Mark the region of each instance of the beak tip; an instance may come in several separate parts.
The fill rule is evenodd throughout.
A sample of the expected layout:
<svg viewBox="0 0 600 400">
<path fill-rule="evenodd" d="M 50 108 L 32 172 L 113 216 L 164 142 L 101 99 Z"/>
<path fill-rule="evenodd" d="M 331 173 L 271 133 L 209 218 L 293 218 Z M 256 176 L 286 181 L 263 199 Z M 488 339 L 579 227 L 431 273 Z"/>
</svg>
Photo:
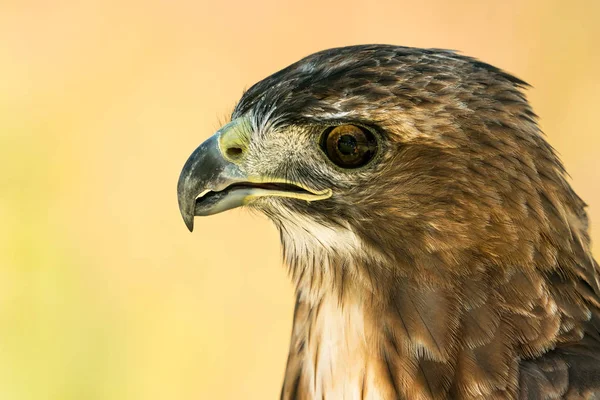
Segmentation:
<svg viewBox="0 0 600 400">
<path fill-rule="evenodd" d="M 193 231 L 195 208 L 195 198 L 192 200 L 190 200 L 188 194 L 190 191 L 187 185 L 188 178 L 187 180 L 186 168 L 184 167 L 179 179 L 177 189 L 177 193 L 179 209 L 184 222 L 189 231 L 192 232 Z"/>
<path fill-rule="evenodd" d="M 192 214 L 182 215 L 184 222 L 186 226 L 190 232 L 193 232 L 194 224 L 194 217 L 193 212 Z"/>
<path fill-rule="evenodd" d="M 189 231 L 192 232 L 193 232 L 193 224 L 191 221 L 190 223 L 186 223 L 186 225 Z"/>
<path fill-rule="evenodd" d="M 191 206 L 188 205 L 183 196 L 179 195 L 179 207 L 182 218 L 186 226 L 191 233 L 193 230 L 195 209 Z"/>
</svg>

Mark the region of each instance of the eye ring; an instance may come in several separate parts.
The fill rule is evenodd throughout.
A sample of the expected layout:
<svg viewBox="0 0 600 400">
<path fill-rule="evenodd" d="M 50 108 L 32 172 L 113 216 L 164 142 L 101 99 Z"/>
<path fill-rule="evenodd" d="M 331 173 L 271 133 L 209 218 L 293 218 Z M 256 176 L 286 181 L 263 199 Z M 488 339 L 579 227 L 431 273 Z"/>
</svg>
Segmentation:
<svg viewBox="0 0 600 400">
<path fill-rule="evenodd" d="M 346 169 L 355 169 L 363 166 L 373 159 L 377 152 L 378 143 L 374 134 L 369 129 L 356 125 L 347 124 L 345 125 L 333 126 L 326 129 L 321 136 L 320 146 L 329 159 L 337 166 Z"/>
</svg>

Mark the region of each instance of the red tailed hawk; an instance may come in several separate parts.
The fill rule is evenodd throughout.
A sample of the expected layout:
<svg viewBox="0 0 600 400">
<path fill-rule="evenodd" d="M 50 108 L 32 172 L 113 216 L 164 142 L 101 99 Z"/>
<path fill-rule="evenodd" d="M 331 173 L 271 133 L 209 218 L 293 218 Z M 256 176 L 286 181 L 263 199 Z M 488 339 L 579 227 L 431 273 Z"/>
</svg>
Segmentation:
<svg viewBox="0 0 600 400">
<path fill-rule="evenodd" d="M 525 97 L 526 83 L 488 64 L 449 51 L 380 45 L 364 45 L 326 50 L 306 57 L 256 84 L 245 93 L 233 112 L 232 120 L 193 152 L 178 179 L 178 202 L 185 222 L 191 231 L 195 216 L 209 215 L 243 205 L 264 212 L 279 228 L 286 262 L 296 286 L 297 306 L 281 399 L 600 399 L 600 293 L 597 264 L 591 254 L 585 205 L 568 184 L 564 167 L 538 128 L 535 115 Z"/>
</svg>

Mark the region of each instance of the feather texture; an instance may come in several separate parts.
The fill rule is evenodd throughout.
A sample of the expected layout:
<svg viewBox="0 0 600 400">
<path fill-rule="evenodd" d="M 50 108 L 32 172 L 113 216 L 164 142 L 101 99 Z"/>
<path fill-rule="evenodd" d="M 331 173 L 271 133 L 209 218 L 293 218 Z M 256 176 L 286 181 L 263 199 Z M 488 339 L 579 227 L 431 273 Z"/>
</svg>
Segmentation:
<svg viewBox="0 0 600 400">
<path fill-rule="evenodd" d="M 600 399 L 600 293 L 597 263 L 592 258 L 585 205 L 568 184 L 565 169 L 536 124 L 536 117 L 523 93 L 528 84 L 488 64 L 449 51 L 377 45 L 333 49 L 311 55 L 261 81 L 247 91 L 235 109 L 233 118 L 251 115 L 255 130 L 245 167 L 251 174 L 284 176 L 316 188 L 332 188 L 332 198 L 312 203 L 286 199 L 264 198 L 249 205 L 266 213 L 280 229 L 285 259 L 296 287 L 297 301 L 282 399 Z M 347 172 L 334 167 L 314 144 L 325 126 L 360 123 L 377 131 L 379 148 L 376 160 L 365 167 Z"/>
</svg>

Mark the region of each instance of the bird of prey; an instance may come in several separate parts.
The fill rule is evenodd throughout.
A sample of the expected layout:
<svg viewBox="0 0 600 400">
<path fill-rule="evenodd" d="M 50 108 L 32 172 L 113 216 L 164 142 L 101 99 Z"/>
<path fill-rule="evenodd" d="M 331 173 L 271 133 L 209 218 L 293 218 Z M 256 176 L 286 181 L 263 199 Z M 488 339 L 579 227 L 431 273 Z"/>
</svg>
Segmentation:
<svg viewBox="0 0 600 400">
<path fill-rule="evenodd" d="M 178 184 L 179 207 L 188 229 L 193 229 L 194 218 L 244 206 L 264 212 L 280 231 L 284 259 L 295 285 L 296 301 L 290 348 L 281 399 L 600 399 L 600 305 L 599 268 L 591 254 L 585 205 L 567 182 L 565 168 L 537 126 L 537 118 L 524 95 L 527 83 L 489 64 L 447 50 L 410 48 L 388 45 L 362 45 L 325 50 L 311 55 L 260 81 L 246 91 L 232 113 L 232 120 L 195 150 L 184 165 Z"/>
</svg>

